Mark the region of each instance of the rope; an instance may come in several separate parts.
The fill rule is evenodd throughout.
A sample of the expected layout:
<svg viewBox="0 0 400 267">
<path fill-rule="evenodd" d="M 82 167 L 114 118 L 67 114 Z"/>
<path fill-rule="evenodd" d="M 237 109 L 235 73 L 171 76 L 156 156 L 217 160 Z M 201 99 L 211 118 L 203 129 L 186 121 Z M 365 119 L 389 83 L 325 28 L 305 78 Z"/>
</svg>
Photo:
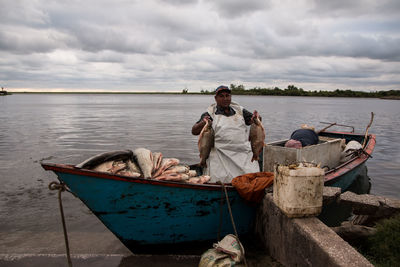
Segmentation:
<svg viewBox="0 0 400 267">
<path fill-rule="evenodd" d="M 62 192 L 67 190 L 65 184 L 62 182 L 60 183 L 53 181 L 48 186 L 50 190 L 58 190 L 59 209 L 60 209 L 61 216 L 63 228 L 65 244 L 66 246 L 66 252 L 67 256 L 68 264 L 69 267 L 72 267 L 72 263 L 70 255 L 69 245 L 67 232 L 65 220 L 64 215 L 62 202 L 61 195 Z"/>
<path fill-rule="evenodd" d="M 219 218 L 220 218 L 219 222 L 219 226 L 217 236 L 217 240 L 221 240 L 221 234 L 223 218 L 222 213 L 223 212 L 222 209 L 223 205 L 224 195 L 223 187 L 221 185 L 221 189 L 220 206 L 220 214 Z"/>
<path fill-rule="evenodd" d="M 239 245 L 240 250 L 243 256 L 245 266 L 247 267 L 248 266 L 247 263 L 244 250 L 239 239 L 239 237 L 237 232 L 236 227 L 233 216 L 231 208 L 229 199 L 226 188 L 224 183 L 221 183 L 223 190 L 224 190 L 226 199 L 229 212 L 232 224 L 234 230 L 235 236 Z"/>
</svg>

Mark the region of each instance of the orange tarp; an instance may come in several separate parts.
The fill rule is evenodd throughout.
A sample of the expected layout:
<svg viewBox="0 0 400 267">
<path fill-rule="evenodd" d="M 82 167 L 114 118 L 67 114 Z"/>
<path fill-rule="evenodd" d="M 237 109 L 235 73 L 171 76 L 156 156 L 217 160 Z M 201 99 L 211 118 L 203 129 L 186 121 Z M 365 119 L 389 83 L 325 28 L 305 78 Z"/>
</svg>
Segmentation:
<svg viewBox="0 0 400 267">
<path fill-rule="evenodd" d="M 264 196 L 265 188 L 273 184 L 274 174 L 273 172 L 257 172 L 255 173 L 250 173 L 238 176 L 233 179 L 231 183 L 236 189 L 242 198 L 250 202 L 260 203 Z"/>
</svg>

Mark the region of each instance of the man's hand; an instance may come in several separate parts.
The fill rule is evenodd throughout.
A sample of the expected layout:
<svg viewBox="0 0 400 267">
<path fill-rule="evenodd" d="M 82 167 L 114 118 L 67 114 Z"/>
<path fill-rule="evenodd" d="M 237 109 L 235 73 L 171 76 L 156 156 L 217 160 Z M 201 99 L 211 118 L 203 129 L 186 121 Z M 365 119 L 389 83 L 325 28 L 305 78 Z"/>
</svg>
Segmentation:
<svg viewBox="0 0 400 267">
<path fill-rule="evenodd" d="M 204 116 L 204 118 L 199 122 L 195 124 L 192 128 L 192 134 L 195 135 L 199 135 L 201 131 L 206 124 L 206 123 L 208 120 L 211 125 L 212 121 L 210 116 Z"/>
<path fill-rule="evenodd" d="M 204 126 L 208 120 L 209 123 L 212 123 L 211 117 L 209 116 L 206 116 L 203 118 Z"/>
<path fill-rule="evenodd" d="M 262 121 L 261 117 L 259 115 L 258 111 L 256 110 L 255 109 L 251 118 L 251 123 L 255 122 L 254 121 L 254 118 L 259 117 L 259 120 Z"/>
</svg>

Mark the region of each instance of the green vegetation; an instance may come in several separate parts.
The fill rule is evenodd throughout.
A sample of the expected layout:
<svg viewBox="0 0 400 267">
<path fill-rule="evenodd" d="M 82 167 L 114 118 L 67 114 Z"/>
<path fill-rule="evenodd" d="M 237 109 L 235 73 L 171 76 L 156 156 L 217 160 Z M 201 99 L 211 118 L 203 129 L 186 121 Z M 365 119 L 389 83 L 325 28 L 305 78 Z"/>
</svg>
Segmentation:
<svg viewBox="0 0 400 267">
<path fill-rule="evenodd" d="M 308 96 L 331 97 L 358 97 L 381 98 L 400 98 L 400 90 L 381 91 L 369 92 L 347 90 L 343 90 L 337 89 L 333 91 L 306 91 L 293 85 L 289 85 L 286 89 L 281 89 L 277 87 L 273 88 L 262 88 L 258 87 L 251 89 L 247 89 L 242 85 L 237 85 L 231 84 L 230 89 L 232 90 L 232 94 L 237 95 L 263 95 L 286 96 Z M 201 93 L 204 94 L 213 94 L 213 91 L 202 90 Z"/>
<path fill-rule="evenodd" d="M 400 213 L 390 219 L 386 219 L 377 224 L 377 232 L 373 235 L 368 238 L 368 242 L 362 249 L 362 253 L 376 266 L 386 267 L 393 266 L 399 266 L 400 262 Z"/>
<path fill-rule="evenodd" d="M 233 95 L 259 95 L 282 96 L 308 96 L 331 97 L 360 97 L 377 98 L 400 99 L 400 90 L 380 91 L 368 92 L 336 89 L 335 91 L 306 91 L 293 85 L 289 85 L 286 89 L 281 89 L 277 87 L 271 88 L 262 88 L 258 87 L 250 89 L 246 89 L 243 85 L 237 85 L 231 84 L 230 87 Z M 214 88 L 210 91 L 204 89 L 199 92 L 189 92 L 189 89 L 185 87 L 181 92 L 115 92 L 111 91 L 103 92 L 67 92 L 69 91 L 61 92 L 12 92 L 16 94 L 190 94 L 192 95 L 199 94 L 214 95 Z"/>
</svg>

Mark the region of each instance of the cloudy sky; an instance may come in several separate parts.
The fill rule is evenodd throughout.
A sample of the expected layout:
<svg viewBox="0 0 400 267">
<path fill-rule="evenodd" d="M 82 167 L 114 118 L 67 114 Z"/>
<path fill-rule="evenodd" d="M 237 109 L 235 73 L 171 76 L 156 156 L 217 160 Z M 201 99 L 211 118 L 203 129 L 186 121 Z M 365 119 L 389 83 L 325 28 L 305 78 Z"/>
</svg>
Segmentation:
<svg viewBox="0 0 400 267">
<path fill-rule="evenodd" d="M 297 0 L 148 0 L 144 1 L 128 0 L 82 0 L 0 0 L 0 85 L 11 91 L 24 90 L 55 90 L 78 91 L 94 90 L 127 91 L 182 91 L 185 87 L 190 91 L 211 90 L 220 84 L 243 84 L 246 88 L 261 87 L 276 87 L 285 88 L 290 84 L 309 90 L 324 90 L 345 89 L 370 91 L 381 90 L 400 90 L 400 0 Z"/>
</svg>

